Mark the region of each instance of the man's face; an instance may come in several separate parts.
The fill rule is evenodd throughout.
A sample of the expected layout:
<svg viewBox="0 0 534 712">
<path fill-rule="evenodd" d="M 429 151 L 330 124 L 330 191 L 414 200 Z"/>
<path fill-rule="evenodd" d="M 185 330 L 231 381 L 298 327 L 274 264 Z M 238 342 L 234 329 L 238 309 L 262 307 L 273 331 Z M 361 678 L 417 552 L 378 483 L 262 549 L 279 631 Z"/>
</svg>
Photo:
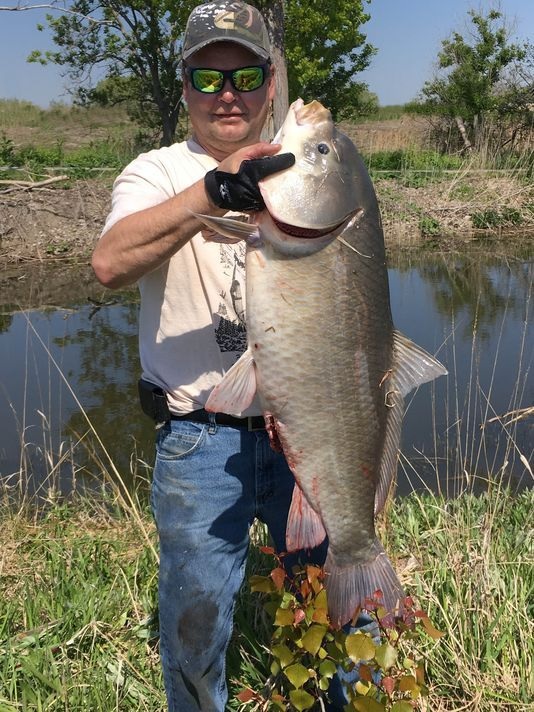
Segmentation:
<svg viewBox="0 0 534 712">
<path fill-rule="evenodd" d="M 274 77 L 270 73 L 264 84 L 258 89 L 248 92 L 238 92 L 227 79 L 219 92 L 205 94 L 193 88 L 188 79 L 184 77 L 184 96 L 187 102 L 195 139 L 218 161 L 242 147 L 260 141 L 260 135 L 267 116 L 269 105 L 274 95 Z M 224 70 L 260 65 L 265 62 L 242 46 L 231 42 L 217 42 L 198 51 L 187 60 L 187 66 L 193 68 L 208 68 Z"/>
</svg>

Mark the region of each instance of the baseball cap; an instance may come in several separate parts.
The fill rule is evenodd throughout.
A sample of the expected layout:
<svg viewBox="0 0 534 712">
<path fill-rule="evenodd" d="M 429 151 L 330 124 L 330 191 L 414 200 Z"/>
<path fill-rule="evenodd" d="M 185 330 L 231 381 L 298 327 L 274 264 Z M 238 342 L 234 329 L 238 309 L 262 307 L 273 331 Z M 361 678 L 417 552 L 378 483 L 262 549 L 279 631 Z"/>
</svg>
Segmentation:
<svg viewBox="0 0 534 712">
<path fill-rule="evenodd" d="M 187 22 L 183 41 L 182 56 L 184 61 L 197 51 L 210 44 L 222 41 L 229 41 L 237 43 L 247 48 L 264 60 L 268 59 L 270 55 L 270 43 L 266 27 L 261 13 L 254 7 L 239 0 L 217 0 L 196 6 L 192 11 Z"/>
</svg>

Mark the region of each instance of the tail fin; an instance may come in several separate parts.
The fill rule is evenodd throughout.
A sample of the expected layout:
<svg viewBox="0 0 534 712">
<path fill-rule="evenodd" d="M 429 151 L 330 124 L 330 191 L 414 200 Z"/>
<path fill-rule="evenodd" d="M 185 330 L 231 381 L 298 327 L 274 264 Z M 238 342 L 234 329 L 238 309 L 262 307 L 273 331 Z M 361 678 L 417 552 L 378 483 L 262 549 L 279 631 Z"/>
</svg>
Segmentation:
<svg viewBox="0 0 534 712">
<path fill-rule="evenodd" d="M 387 611 L 392 611 L 399 607 L 399 602 L 404 598 L 405 594 L 390 561 L 378 539 L 374 540 L 369 553 L 369 558 L 366 562 L 345 566 L 337 566 L 334 558 L 329 550 L 325 564 L 329 617 L 334 626 L 341 627 L 352 619 L 357 608 L 363 606 L 366 598 L 372 597 L 375 591 L 382 590 L 384 605 Z"/>
</svg>

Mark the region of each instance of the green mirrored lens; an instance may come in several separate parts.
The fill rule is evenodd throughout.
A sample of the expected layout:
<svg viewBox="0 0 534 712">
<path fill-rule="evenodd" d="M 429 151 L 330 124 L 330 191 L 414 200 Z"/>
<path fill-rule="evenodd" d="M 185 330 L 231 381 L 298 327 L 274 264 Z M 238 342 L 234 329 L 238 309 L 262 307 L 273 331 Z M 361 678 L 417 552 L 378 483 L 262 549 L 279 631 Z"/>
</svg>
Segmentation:
<svg viewBox="0 0 534 712">
<path fill-rule="evenodd" d="M 260 87 L 263 83 L 264 72 L 262 67 L 251 67 L 235 70 L 233 73 L 233 84 L 238 91 L 252 91 Z"/>
<path fill-rule="evenodd" d="M 196 90 L 205 93 L 215 93 L 221 91 L 226 80 L 230 79 L 233 88 L 238 91 L 243 92 L 250 92 L 262 86 L 265 80 L 265 70 L 267 65 L 262 66 L 246 67 L 233 70 L 219 70 L 207 68 L 193 68 L 188 70 L 193 85 Z"/>
<path fill-rule="evenodd" d="M 212 93 L 220 91 L 223 85 L 223 73 L 217 70 L 205 69 L 196 69 L 192 71 L 192 81 L 195 88 L 200 91 L 206 93 Z"/>
</svg>

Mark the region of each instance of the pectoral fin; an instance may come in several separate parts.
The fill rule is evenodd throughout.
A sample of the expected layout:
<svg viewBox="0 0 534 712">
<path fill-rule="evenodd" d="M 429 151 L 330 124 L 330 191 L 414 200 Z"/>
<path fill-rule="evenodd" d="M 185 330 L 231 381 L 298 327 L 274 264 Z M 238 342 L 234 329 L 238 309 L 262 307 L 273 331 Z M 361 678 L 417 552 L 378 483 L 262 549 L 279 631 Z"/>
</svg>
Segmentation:
<svg viewBox="0 0 534 712">
<path fill-rule="evenodd" d="M 395 476 L 397 467 L 397 458 L 400 440 L 402 420 L 404 412 L 404 397 L 416 387 L 447 373 L 445 367 L 430 354 L 399 332 L 395 330 L 393 345 L 393 359 L 391 376 L 384 380 L 383 386 L 385 402 L 389 409 L 384 443 L 380 465 L 379 477 L 375 500 L 375 515 L 383 509 Z"/>
<path fill-rule="evenodd" d="M 448 373 L 444 366 L 429 353 L 399 332 L 394 330 L 394 380 L 402 395 L 406 395 L 416 387 Z"/>
<path fill-rule="evenodd" d="M 219 384 L 215 386 L 208 399 L 205 407 L 207 411 L 227 413 L 239 417 L 252 403 L 256 390 L 256 376 L 253 356 L 251 350 L 247 349 L 233 366 L 228 370 Z"/>
<path fill-rule="evenodd" d="M 253 242 L 259 240 L 259 232 L 258 228 L 255 224 L 232 218 L 207 216 L 193 212 L 193 215 L 208 227 L 214 231 L 220 234 L 230 238 L 244 239 Z"/>
</svg>

